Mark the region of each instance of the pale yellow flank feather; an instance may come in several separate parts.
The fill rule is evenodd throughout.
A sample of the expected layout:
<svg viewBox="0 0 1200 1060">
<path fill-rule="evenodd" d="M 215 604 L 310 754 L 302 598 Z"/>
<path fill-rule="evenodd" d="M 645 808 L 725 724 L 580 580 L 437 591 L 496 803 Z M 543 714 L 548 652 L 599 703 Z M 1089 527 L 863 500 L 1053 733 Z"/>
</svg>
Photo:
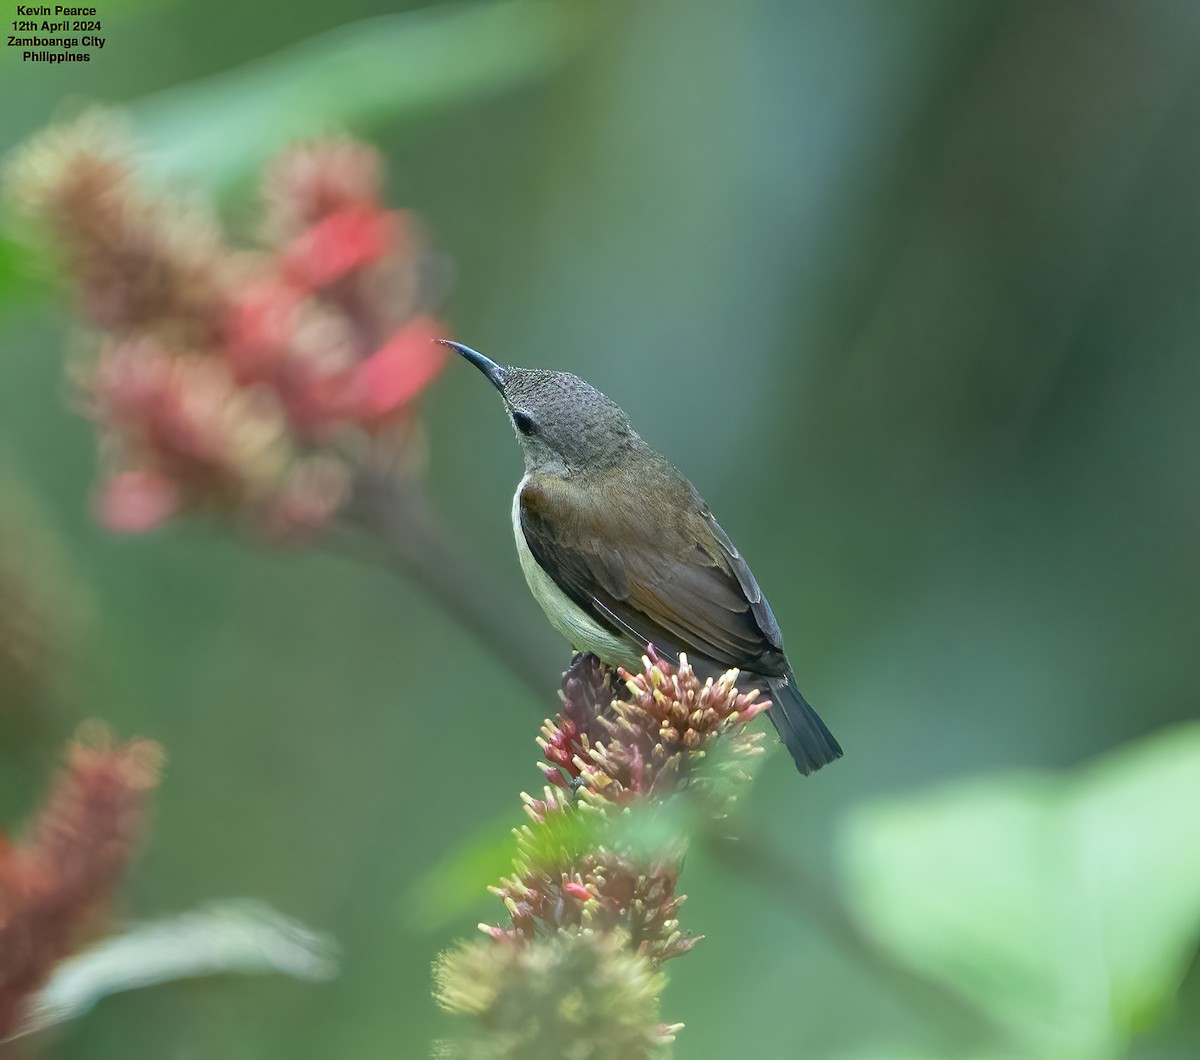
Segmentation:
<svg viewBox="0 0 1200 1060">
<path fill-rule="evenodd" d="M 520 498 L 527 479 L 522 479 L 514 496 L 512 510 L 513 528 L 521 567 L 530 590 L 554 628 L 578 651 L 591 652 L 610 665 L 619 665 L 631 670 L 638 670 L 641 665 L 640 654 L 627 643 L 610 633 L 590 617 L 563 592 L 542 568 L 530 551 L 521 527 L 520 512 Z"/>
</svg>

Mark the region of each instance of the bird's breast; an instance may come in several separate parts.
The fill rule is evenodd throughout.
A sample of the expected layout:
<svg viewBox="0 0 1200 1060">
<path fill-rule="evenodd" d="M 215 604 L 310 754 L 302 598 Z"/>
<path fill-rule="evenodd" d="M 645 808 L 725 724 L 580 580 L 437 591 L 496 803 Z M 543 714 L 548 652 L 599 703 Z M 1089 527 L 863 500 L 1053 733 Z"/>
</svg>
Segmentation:
<svg viewBox="0 0 1200 1060">
<path fill-rule="evenodd" d="M 555 630 L 567 640 L 575 650 L 591 652 L 610 665 L 620 665 L 632 670 L 640 668 L 640 651 L 609 631 L 590 616 L 561 590 L 550 575 L 543 569 L 531 552 L 521 525 L 521 493 L 528 479 L 522 479 L 515 492 L 512 507 L 512 520 L 515 540 L 521 567 L 530 590 Z"/>
</svg>

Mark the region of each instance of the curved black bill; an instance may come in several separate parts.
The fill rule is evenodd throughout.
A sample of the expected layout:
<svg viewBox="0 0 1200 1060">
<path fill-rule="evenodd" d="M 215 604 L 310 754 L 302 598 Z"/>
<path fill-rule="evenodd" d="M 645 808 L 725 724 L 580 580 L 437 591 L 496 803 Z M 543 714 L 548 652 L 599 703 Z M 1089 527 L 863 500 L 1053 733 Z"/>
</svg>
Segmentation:
<svg viewBox="0 0 1200 1060">
<path fill-rule="evenodd" d="M 506 374 L 506 369 L 471 348 L 464 345 L 450 340 L 438 339 L 438 342 L 455 350 L 480 370 L 497 389 L 503 391 Z"/>
</svg>

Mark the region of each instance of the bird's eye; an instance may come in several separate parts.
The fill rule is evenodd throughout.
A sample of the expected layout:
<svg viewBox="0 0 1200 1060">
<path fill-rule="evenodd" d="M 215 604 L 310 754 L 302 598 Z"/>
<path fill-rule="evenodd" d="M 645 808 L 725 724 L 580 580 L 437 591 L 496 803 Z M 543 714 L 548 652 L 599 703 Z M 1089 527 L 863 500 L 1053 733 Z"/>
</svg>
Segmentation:
<svg viewBox="0 0 1200 1060">
<path fill-rule="evenodd" d="M 535 431 L 535 426 L 530 416 L 523 412 L 515 409 L 512 414 L 513 421 L 518 431 L 525 435 L 532 435 Z"/>
</svg>

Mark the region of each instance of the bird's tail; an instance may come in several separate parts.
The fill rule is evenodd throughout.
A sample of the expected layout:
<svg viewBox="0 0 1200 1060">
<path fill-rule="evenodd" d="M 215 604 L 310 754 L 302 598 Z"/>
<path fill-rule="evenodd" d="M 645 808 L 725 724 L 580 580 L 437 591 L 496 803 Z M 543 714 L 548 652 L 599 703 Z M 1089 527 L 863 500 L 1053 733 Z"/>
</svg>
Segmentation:
<svg viewBox="0 0 1200 1060">
<path fill-rule="evenodd" d="M 772 704 L 766 712 L 774 724 L 785 746 L 792 756 L 799 771 L 806 776 L 842 756 L 842 749 L 820 717 L 797 689 L 794 677 L 789 670 L 784 676 L 767 678 Z"/>
</svg>

